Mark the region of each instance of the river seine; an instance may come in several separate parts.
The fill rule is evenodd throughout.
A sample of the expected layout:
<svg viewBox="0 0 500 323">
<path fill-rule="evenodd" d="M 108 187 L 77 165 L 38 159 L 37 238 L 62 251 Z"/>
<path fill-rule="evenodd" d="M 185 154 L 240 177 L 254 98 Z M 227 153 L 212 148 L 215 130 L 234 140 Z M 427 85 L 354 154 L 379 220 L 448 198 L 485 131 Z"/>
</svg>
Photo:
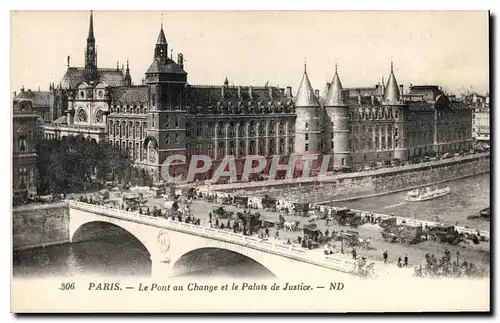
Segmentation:
<svg viewBox="0 0 500 323">
<path fill-rule="evenodd" d="M 62 276 L 68 276 L 90 274 L 95 274 L 107 276 L 129 276 L 146 277 L 150 275 L 151 269 L 151 264 L 148 253 L 141 243 L 131 236 L 118 239 L 110 238 L 101 240 L 59 245 L 14 252 L 13 259 L 13 277 Z M 490 221 L 478 220 L 469 220 L 465 218 L 490 205 L 490 173 L 464 179 L 448 182 L 452 192 L 449 196 L 425 202 L 404 203 L 405 192 L 343 203 L 342 205 L 357 209 L 370 210 L 375 212 L 390 213 L 410 217 L 414 215 L 418 218 L 426 218 L 433 221 L 438 216 L 442 221 L 459 223 L 488 230 Z M 190 267 L 192 272 L 181 276 L 231 277 L 235 278 L 256 277 L 268 277 L 272 275 L 258 263 L 239 255 L 221 250 L 212 249 L 184 262 L 178 263 L 179 267 Z"/>
</svg>

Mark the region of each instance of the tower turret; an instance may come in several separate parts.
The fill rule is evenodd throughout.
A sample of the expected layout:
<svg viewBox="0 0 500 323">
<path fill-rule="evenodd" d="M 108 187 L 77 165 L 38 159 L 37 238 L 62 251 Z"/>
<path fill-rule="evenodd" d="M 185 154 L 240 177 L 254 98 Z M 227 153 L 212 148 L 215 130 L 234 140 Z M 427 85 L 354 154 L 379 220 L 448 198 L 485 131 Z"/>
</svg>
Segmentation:
<svg viewBox="0 0 500 323">
<path fill-rule="evenodd" d="M 350 166 L 349 128 L 349 107 L 345 104 L 342 92 L 343 88 L 338 74 L 337 65 L 335 67 L 335 72 L 324 103 L 325 111 L 328 117 L 325 125 L 324 142 L 329 146 L 324 151 L 329 151 L 332 156 L 333 154 L 333 165 L 336 170 L 346 166 Z"/>
<path fill-rule="evenodd" d="M 130 72 L 129 63 L 128 59 L 127 58 L 126 71 L 125 78 L 125 82 L 126 86 L 131 86 L 132 84 Z"/>
<path fill-rule="evenodd" d="M 317 153 L 321 152 L 321 122 L 320 105 L 312 87 L 307 72 L 307 67 L 304 63 L 304 73 L 296 95 L 294 104 L 295 106 L 297 116 L 295 130 L 295 153 L 299 154 L 310 153 Z"/>
</svg>

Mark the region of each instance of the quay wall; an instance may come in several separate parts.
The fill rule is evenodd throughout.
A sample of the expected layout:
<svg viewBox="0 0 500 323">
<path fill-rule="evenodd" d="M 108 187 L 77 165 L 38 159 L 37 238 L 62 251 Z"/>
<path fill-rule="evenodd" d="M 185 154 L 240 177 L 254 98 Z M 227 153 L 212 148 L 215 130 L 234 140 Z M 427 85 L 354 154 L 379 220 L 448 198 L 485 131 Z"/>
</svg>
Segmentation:
<svg viewBox="0 0 500 323">
<path fill-rule="evenodd" d="M 13 208 L 12 213 L 13 250 L 20 250 L 65 243 L 69 242 L 69 209 L 66 202 L 59 203 L 36 205 L 29 205 Z"/>
<path fill-rule="evenodd" d="M 323 203 L 336 202 L 376 196 L 411 189 L 415 187 L 430 185 L 490 172 L 490 155 L 480 154 L 466 157 L 405 166 L 382 169 L 371 171 L 319 177 L 313 182 L 304 182 L 304 179 L 296 179 L 271 183 L 261 182 L 255 182 L 245 187 L 240 183 L 222 185 L 218 187 L 210 186 L 210 192 L 231 193 L 238 195 L 257 196 L 262 197 L 266 195 L 280 199 L 306 203 Z"/>
</svg>

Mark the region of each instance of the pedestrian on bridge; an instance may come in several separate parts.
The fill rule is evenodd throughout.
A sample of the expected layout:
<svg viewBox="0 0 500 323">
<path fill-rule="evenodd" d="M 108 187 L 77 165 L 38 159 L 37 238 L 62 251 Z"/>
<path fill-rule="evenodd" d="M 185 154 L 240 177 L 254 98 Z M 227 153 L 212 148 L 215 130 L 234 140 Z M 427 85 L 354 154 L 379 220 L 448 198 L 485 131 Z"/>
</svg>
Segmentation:
<svg viewBox="0 0 500 323">
<path fill-rule="evenodd" d="M 404 259 L 404 266 L 407 267 L 408 267 L 408 256 L 409 255 L 405 254 Z"/>
<path fill-rule="evenodd" d="M 384 263 L 387 263 L 388 255 L 388 253 L 386 249 L 383 254 Z"/>
</svg>

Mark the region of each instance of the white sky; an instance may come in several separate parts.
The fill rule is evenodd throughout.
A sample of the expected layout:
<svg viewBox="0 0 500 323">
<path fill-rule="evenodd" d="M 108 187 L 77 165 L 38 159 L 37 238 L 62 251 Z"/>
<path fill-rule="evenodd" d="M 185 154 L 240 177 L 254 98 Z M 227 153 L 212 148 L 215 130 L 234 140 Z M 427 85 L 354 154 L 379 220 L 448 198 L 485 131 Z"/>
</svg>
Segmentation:
<svg viewBox="0 0 500 323">
<path fill-rule="evenodd" d="M 313 87 L 322 91 L 326 82 L 332 79 L 335 61 L 339 63 L 339 74 L 344 87 L 371 86 L 388 76 L 391 56 L 394 60 L 395 72 L 399 84 L 434 84 L 442 86 L 445 90 L 457 93 L 467 91 L 487 92 L 489 84 L 488 13 L 484 11 L 425 12 L 379 11 L 310 11 L 304 12 L 282 11 L 212 12 L 190 11 L 94 11 L 94 29 L 98 51 L 98 67 L 115 67 L 118 59 L 122 65 L 129 59 L 133 82 L 138 85 L 152 61 L 154 46 L 158 35 L 162 13 L 169 49 L 174 49 L 174 60 L 180 51 L 186 58 L 185 68 L 188 73 L 188 82 L 192 84 L 221 84 L 227 75 L 230 83 L 245 85 L 264 85 L 268 79 L 271 85 L 292 86 L 295 93 L 302 75 L 304 58 L 307 58 L 308 71 Z M 14 91 L 21 87 L 46 90 L 51 82 L 59 82 L 66 69 L 66 56 L 71 55 L 71 66 L 83 66 L 89 19 L 89 11 L 18 11 L 12 13 L 11 86 Z"/>
</svg>

